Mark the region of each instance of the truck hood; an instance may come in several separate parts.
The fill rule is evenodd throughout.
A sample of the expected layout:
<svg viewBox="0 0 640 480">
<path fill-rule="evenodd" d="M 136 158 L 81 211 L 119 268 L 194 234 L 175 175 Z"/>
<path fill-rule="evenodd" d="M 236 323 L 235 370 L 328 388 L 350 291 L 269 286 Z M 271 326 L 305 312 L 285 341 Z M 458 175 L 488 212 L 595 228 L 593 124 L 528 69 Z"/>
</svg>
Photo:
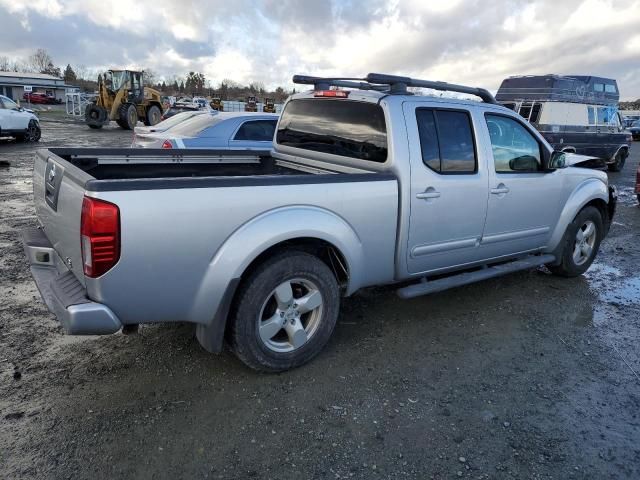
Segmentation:
<svg viewBox="0 0 640 480">
<path fill-rule="evenodd" d="M 605 162 L 600 158 L 589 156 L 581 155 L 573 153 L 565 153 L 565 164 L 567 167 L 572 166 L 586 168 L 602 169 L 606 166 Z"/>
</svg>

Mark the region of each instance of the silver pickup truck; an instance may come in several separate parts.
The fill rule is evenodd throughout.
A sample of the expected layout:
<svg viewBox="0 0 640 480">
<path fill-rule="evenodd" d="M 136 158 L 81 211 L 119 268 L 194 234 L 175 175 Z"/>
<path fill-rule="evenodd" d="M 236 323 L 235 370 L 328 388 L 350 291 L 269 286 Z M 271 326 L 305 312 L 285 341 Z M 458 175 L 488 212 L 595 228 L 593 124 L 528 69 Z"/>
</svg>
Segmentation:
<svg viewBox="0 0 640 480">
<path fill-rule="evenodd" d="M 40 227 L 24 231 L 23 241 L 34 277 L 44 299 L 69 334 L 108 334 L 149 322 L 192 322 L 201 345 L 210 352 L 220 352 L 225 339 L 240 359 L 251 367 L 266 371 L 280 371 L 299 366 L 317 355 L 328 341 L 338 318 L 340 298 L 367 286 L 397 283 L 399 297 L 409 298 L 544 264 L 554 273 L 568 277 L 582 274 L 589 268 L 614 216 L 616 196 L 604 172 L 576 166 L 588 158 L 553 151 L 541 135 L 517 114 L 497 104 L 487 90 L 372 73 L 363 80 L 293 77 L 297 83 L 314 85 L 312 90 L 292 96 L 285 104 L 270 152 L 63 148 L 37 151 L 34 168 L 34 199 Z M 422 87 L 478 95 L 482 102 L 411 94 L 407 87 Z"/>
</svg>

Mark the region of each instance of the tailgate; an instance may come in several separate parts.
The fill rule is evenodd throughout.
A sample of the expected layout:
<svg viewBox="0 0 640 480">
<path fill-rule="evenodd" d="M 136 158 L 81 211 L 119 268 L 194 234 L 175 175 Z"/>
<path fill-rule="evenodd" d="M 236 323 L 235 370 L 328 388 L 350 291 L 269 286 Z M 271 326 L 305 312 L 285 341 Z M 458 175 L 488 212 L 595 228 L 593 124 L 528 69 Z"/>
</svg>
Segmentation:
<svg viewBox="0 0 640 480">
<path fill-rule="evenodd" d="M 94 178 L 84 171 L 47 150 L 37 150 L 34 166 L 33 182 L 35 210 L 39 220 L 48 239 L 61 259 L 74 274 L 83 286 L 84 278 L 81 251 L 80 224 L 85 182 Z"/>
</svg>

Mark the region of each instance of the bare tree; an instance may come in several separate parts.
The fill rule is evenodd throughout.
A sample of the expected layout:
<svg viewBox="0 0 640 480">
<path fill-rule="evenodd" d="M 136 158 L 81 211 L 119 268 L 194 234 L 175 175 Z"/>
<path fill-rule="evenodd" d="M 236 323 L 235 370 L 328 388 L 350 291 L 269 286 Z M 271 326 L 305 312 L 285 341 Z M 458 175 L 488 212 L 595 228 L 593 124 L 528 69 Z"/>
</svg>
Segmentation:
<svg viewBox="0 0 640 480">
<path fill-rule="evenodd" d="M 30 68 L 34 71 L 40 73 L 46 73 L 50 68 L 53 64 L 53 60 L 46 50 L 42 49 L 37 49 L 35 53 L 30 56 L 28 63 Z"/>
<path fill-rule="evenodd" d="M 143 79 L 144 85 L 153 87 L 155 85 L 157 76 L 155 72 L 151 69 L 143 69 Z"/>
<path fill-rule="evenodd" d="M 1 56 L 0 59 L 0 71 L 10 71 L 10 62 L 9 58 L 5 56 Z"/>
</svg>

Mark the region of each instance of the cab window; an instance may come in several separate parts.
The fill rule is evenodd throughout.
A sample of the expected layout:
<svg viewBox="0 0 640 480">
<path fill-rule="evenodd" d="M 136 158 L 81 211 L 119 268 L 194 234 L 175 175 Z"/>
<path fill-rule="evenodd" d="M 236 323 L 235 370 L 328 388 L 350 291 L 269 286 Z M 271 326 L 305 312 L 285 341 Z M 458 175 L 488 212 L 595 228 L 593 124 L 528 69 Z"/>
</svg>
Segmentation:
<svg viewBox="0 0 640 480">
<path fill-rule="evenodd" d="M 275 120 L 258 120 L 254 121 L 248 121 L 242 124 L 235 135 L 234 140 L 257 141 L 272 141 L 274 135 L 276 124 Z"/>
<path fill-rule="evenodd" d="M 495 170 L 499 173 L 525 173 L 536 172 L 542 170 L 541 147 L 538 141 L 524 125 L 512 118 L 500 115 L 486 114 L 486 121 L 492 146 Z"/>
<path fill-rule="evenodd" d="M 468 174 L 477 172 L 477 161 L 470 115 L 465 111 L 432 109 L 426 108 L 417 108 L 416 113 L 423 163 L 432 170 L 441 174 Z"/>
</svg>

